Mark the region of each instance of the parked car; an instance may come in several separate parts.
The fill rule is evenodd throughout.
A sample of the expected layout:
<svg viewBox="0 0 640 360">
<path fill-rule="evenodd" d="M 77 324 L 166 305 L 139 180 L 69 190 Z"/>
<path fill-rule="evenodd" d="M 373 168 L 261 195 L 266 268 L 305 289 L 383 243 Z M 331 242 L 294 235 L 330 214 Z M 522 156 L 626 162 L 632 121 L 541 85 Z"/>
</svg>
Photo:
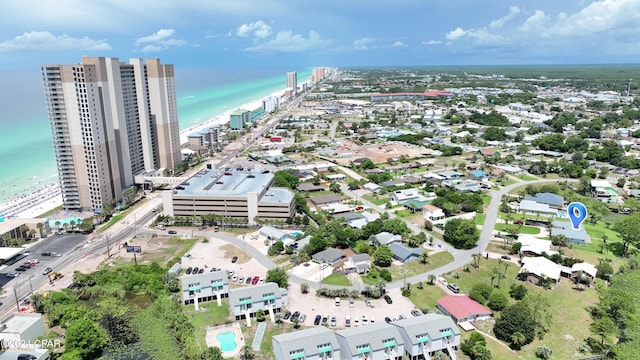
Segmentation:
<svg viewBox="0 0 640 360">
<path fill-rule="evenodd" d="M 350 307 L 354 307 L 355 304 L 354 299 L 350 299 L 349 301 L 349 305 Z"/>
<path fill-rule="evenodd" d="M 243 283 L 244 281 L 244 276 L 240 276 L 238 279 L 238 283 Z"/>
<path fill-rule="evenodd" d="M 198 274 L 200 274 L 204 273 L 204 268 L 200 268 L 198 272 Z"/>
<path fill-rule="evenodd" d="M 447 288 L 453 292 L 454 293 L 460 293 L 460 290 L 457 284 L 453 283 L 449 283 L 451 284 L 448 284 Z"/>
<path fill-rule="evenodd" d="M 324 325 L 326 325 L 327 324 L 329 320 L 329 316 L 325 314 L 325 315 L 322 316 L 321 324 Z"/>
<path fill-rule="evenodd" d="M 330 320 L 330 326 L 332 327 L 336 327 L 337 325 L 337 320 L 336 316 L 332 316 Z"/>
<path fill-rule="evenodd" d="M 348 314 L 345 318 L 345 327 L 351 327 L 351 318 Z"/>
<path fill-rule="evenodd" d="M 21 274 L 17 272 L 10 272 L 12 273 L 7 273 L 6 276 L 10 278 L 15 278 L 19 276 Z"/>
<path fill-rule="evenodd" d="M 359 327 L 359 321 L 356 317 L 353 322 L 354 327 Z"/>
<path fill-rule="evenodd" d="M 363 326 L 368 324 L 368 320 L 367 315 L 362 315 L 362 324 Z"/>
<path fill-rule="evenodd" d="M 390 319 L 392 318 L 386 317 L 384 319 L 386 323 L 391 323 L 392 320 Z"/>
<path fill-rule="evenodd" d="M 19 354 L 17 358 L 17 360 L 37 360 L 37 357 L 35 355 L 29 354 Z"/>
<path fill-rule="evenodd" d="M 423 315 L 421 311 L 417 309 L 413 309 L 411 312 L 411 314 L 415 317 L 417 317 Z"/>
<path fill-rule="evenodd" d="M 43 275 L 46 275 L 52 272 L 53 271 L 51 267 L 48 267 L 43 270 Z"/>
<path fill-rule="evenodd" d="M 21 265 L 22 266 L 20 266 L 14 269 L 17 271 L 22 271 L 20 272 L 28 270 L 28 268 Z"/>
<path fill-rule="evenodd" d="M 27 260 L 27 262 L 34 264 L 38 264 L 39 262 L 39 260 L 35 258 Z"/>
<path fill-rule="evenodd" d="M 41 256 L 52 256 L 51 253 L 52 252 L 45 252 L 41 253 Z"/>
<path fill-rule="evenodd" d="M 290 321 L 295 322 L 297 318 L 298 319 L 299 319 L 300 313 L 299 311 L 295 311 L 291 316 Z"/>
<path fill-rule="evenodd" d="M 252 286 L 253 285 L 259 284 L 258 283 L 260 279 L 258 276 L 254 276 L 251 282 Z"/>
<path fill-rule="evenodd" d="M 393 302 L 391 298 L 388 294 L 385 294 L 384 296 L 384 300 L 388 303 L 386 304 L 392 304 Z"/>
<path fill-rule="evenodd" d="M 513 224 L 519 225 L 523 225 L 524 224 L 522 220 L 516 220 L 512 222 L 514 223 Z"/>
<path fill-rule="evenodd" d="M 264 283 L 264 279 L 262 278 L 259 279 L 259 284 L 263 284 Z"/>
<path fill-rule="evenodd" d="M 373 307 L 373 306 L 370 300 L 369 299 L 365 299 L 365 305 L 368 307 Z"/>
<path fill-rule="evenodd" d="M 322 317 L 321 315 L 316 315 L 314 321 L 314 325 L 320 325 L 320 324 Z"/>
<path fill-rule="evenodd" d="M 233 256 L 235 257 L 232 257 L 231 261 L 232 263 L 236 263 L 238 261 L 238 257 L 237 256 Z"/>
<path fill-rule="evenodd" d="M 448 284 L 447 280 L 445 278 L 441 277 L 439 277 L 438 279 L 438 283 L 439 281 L 442 285 L 447 286 Z"/>
<path fill-rule="evenodd" d="M 186 275 L 190 275 L 191 274 L 193 269 L 192 267 L 188 267 L 186 270 Z"/>
<path fill-rule="evenodd" d="M 288 320 L 291 316 L 293 314 L 289 311 L 286 311 L 283 317 L 284 320 Z"/>
<path fill-rule="evenodd" d="M 398 319 L 401 320 L 408 318 L 403 314 L 399 314 Z"/>
<path fill-rule="evenodd" d="M 172 235 L 176 235 L 177 233 L 178 232 L 174 230 L 170 230 L 169 229 L 168 234 Z"/>
<path fill-rule="evenodd" d="M 502 255 L 501 258 L 505 260 L 511 260 L 511 257 L 507 255 Z"/>
<path fill-rule="evenodd" d="M 194 267 L 192 271 L 192 273 L 193 275 L 198 274 L 198 273 L 200 269 L 198 267 Z"/>
<path fill-rule="evenodd" d="M 335 305 L 336 306 L 340 306 L 341 302 L 341 301 L 340 297 L 335 297 L 334 301 Z"/>
<path fill-rule="evenodd" d="M 303 323 L 306 320 L 307 316 L 305 314 L 301 314 L 299 318 L 299 323 Z"/>
</svg>

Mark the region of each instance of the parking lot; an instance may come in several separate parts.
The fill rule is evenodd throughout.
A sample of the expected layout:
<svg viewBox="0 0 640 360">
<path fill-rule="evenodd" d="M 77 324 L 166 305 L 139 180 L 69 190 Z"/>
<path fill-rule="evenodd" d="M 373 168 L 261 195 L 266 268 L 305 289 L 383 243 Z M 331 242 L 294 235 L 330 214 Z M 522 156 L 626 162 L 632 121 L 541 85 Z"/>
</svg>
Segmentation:
<svg viewBox="0 0 640 360">
<path fill-rule="evenodd" d="M 372 307 L 368 307 L 365 303 L 364 298 L 356 299 L 351 306 L 349 300 L 345 298 L 341 299 L 340 306 L 336 306 L 334 298 L 327 298 L 315 296 L 313 289 L 307 294 L 302 294 L 298 285 L 292 284 L 288 288 L 289 296 L 289 305 L 286 309 L 292 312 L 298 311 L 306 316 L 306 320 L 302 323 L 307 326 L 313 326 L 315 315 L 321 315 L 336 316 L 337 320 L 337 324 L 336 329 L 340 329 L 345 328 L 345 320 L 346 316 L 350 316 L 352 320 L 352 327 L 355 327 L 354 320 L 358 318 L 360 325 L 364 314 L 368 321 L 383 322 L 386 317 L 392 318 L 397 317 L 401 314 L 407 317 L 412 317 L 411 312 L 415 307 L 409 299 L 401 296 L 399 289 L 392 289 L 387 292 L 392 299 L 393 303 L 389 305 L 383 298 L 377 299 L 371 299 Z"/>
</svg>

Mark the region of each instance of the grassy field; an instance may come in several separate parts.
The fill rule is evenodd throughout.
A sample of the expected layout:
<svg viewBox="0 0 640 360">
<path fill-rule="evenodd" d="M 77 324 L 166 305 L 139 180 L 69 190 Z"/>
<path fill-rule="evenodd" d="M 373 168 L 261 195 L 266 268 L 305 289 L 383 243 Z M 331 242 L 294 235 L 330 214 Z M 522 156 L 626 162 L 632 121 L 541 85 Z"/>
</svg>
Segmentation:
<svg viewBox="0 0 640 360">
<path fill-rule="evenodd" d="M 190 322 L 194 325 L 196 341 L 203 347 L 207 347 L 205 340 L 206 330 L 208 326 L 216 326 L 231 322 L 230 316 L 229 301 L 223 301 L 221 306 L 217 306 L 217 301 L 213 301 L 200 304 L 199 303 L 200 311 L 196 311 L 193 305 L 186 306 L 185 312 Z"/>
<path fill-rule="evenodd" d="M 520 182 L 508 177 L 505 177 L 499 184 L 503 186 L 508 186 Z"/>
<path fill-rule="evenodd" d="M 98 233 L 102 233 L 108 229 L 113 225 L 120 221 L 126 216 L 126 211 L 122 213 L 118 214 L 111 217 L 111 219 L 97 230 Z"/>
<path fill-rule="evenodd" d="M 495 226 L 495 230 L 502 231 L 507 231 L 508 227 L 517 226 L 518 226 L 519 232 L 522 234 L 528 234 L 535 235 L 540 233 L 541 232 L 540 228 L 531 226 L 515 225 L 507 225 L 503 223 L 496 223 Z"/>
<path fill-rule="evenodd" d="M 469 273 L 462 270 L 448 274 L 444 277 L 450 282 L 456 283 L 461 288 L 461 292 L 468 293 L 474 285 L 479 282 L 490 283 L 490 275 L 494 267 L 500 267 L 504 275 L 506 265 L 506 277 L 500 281 L 500 288 L 493 289 L 507 295 L 511 284 L 524 284 L 530 294 L 539 294 L 549 301 L 551 318 L 550 330 L 541 340 L 537 339 L 522 349 L 521 354 L 524 359 L 535 359 L 535 349 L 543 344 L 553 350 L 554 359 L 579 359 L 577 349 L 586 337 L 590 336 L 589 326 L 591 319 L 586 308 L 597 303 L 599 294 L 592 288 L 581 291 L 575 289 L 572 282 L 564 277 L 553 290 L 546 290 L 540 287 L 518 281 L 516 277 L 519 268 L 516 264 L 508 263 L 498 264 L 498 260 L 481 258 L 478 270 L 472 267 Z M 418 306 L 434 304 L 436 295 L 426 296 L 419 294 L 414 295 L 412 291 L 412 299 Z M 500 350 L 491 345 L 491 351 L 496 353 Z M 490 326 L 482 331 L 492 331 Z M 425 287 L 425 290 L 433 288 Z"/>
<path fill-rule="evenodd" d="M 483 202 L 484 205 L 487 206 L 489 205 L 491 200 L 491 196 L 486 194 L 482 194 L 484 195 L 481 195 Z"/>
<path fill-rule="evenodd" d="M 436 300 L 446 295 L 446 292 L 436 285 L 432 285 L 424 284 L 424 288 L 421 290 L 414 285 L 411 290 L 411 294 L 409 298 L 418 308 L 423 309 L 430 309 L 432 312 L 436 307 Z"/>
<path fill-rule="evenodd" d="M 398 280 L 404 277 L 403 271 L 406 271 L 406 277 L 410 277 L 439 267 L 453 261 L 453 256 L 448 252 L 442 251 L 429 256 L 427 264 L 422 264 L 420 260 L 416 260 L 400 266 L 393 265 L 388 269 L 392 275 L 392 280 Z"/>
<path fill-rule="evenodd" d="M 475 217 L 475 221 L 476 225 L 483 225 L 485 221 L 486 217 L 486 215 L 481 213 L 477 213 Z"/>
<path fill-rule="evenodd" d="M 361 197 L 363 198 L 374 204 L 378 206 L 386 205 L 389 201 L 389 198 L 383 197 L 382 198 L 377 196 L 367 195 L 365 195 Z"/>
<path fill-rule="evenodd" d="M 327 284 L 341 286 L 350 286 L 351 282 L 346 275 L 333 273 L 325 278 L 322 282 L 322 283 Z"/>
<path fill-rule="evenodd" d="M 536 180 L 538 179 L 530 175 L 526 174 L 519 174 L 515 176 L 522 180 L 527 181 L 531 181 Z"/>
</svg>

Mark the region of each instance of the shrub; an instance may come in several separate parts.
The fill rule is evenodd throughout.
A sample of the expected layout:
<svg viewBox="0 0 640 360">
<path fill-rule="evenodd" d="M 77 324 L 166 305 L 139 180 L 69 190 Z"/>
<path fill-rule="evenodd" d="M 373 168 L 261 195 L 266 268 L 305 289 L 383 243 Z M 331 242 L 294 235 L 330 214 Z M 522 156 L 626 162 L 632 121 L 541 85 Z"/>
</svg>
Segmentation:
<svg viewBox="0 0 640 360">
<path fill-rule="evenodd" d="M 385 269 L 381 269 L 379 274 L 381 278 L 388 282 L 391 282 L 392 280 L 392 276 L 389 270 Z"/>
<path fill-rule="evenodd" d="M 550 358 L 553 351 L 544 345 L 541 346 L 539 346 L 536 350 L 536 357 L 545 360 Z"/>
<path fill-rule="evenodd" d="M 503 294 L 499 292 L 493 292 L 489 297 L 488 302 L 487 304 L 490 309 L 494 311 L 500 311 L 507 307 L 509 301 L 507 297 Z"/>
<path fill-rule="evenodd" d="M 309 285 L 306 283 L 302 283 L 300 286 L 301 292 L 302 294 L 306 294 L 309 293 Z"/>
<path fill-rule="evenodd" d="M 469 294 L 470 298 L 482 304 L 486 303 L 493 290 L 489 284 L 483 283 L 478 283 L 474 285 Z"/>
</svg>

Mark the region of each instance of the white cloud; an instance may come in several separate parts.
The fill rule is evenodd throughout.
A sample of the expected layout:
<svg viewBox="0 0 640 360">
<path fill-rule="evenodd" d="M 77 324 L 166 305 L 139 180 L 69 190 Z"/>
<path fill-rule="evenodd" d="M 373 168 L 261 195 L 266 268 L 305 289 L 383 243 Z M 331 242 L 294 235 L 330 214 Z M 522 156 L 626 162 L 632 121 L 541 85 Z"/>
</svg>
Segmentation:
<svg viewBox="0 0 640 360">
<path fill-rule="evenodd" d="M 79 38 L 75 38 L 64 34 L 56 36 L 47 31 L 34 31 L 30 32 L 26 32 L 21 35 L 17 36 L 13 39 L 0 42 L 0 51 L 14 51 L 37 50 L 71 50 L 73 49 L 102 51 L 111 50 L 111 46 L 104 40 L 95 40 L 87 37 Z"/>
<path fill-rule="evenodd" d="M 312 51 L 326 48 L 331 42 L 330 40 L 322 39 L 320 34 L 318 32 L 311 30 L 307 38 L 299 34 L 295 34 L 290 30 L 285 30 L 277 33 L 275 37 L 268 41 L 254 45 L 245 49 L 247 51 L 261 53 L 288 53 Z"/>
<path fill-rule="evenodd" d="M 265 38 L 271 34 L 271 27 L 265 23 L 261 20 L 251 23 L 243 24 L 236 29 L 236 35 L 240 37 L 246 37 L 250 35 L 253 35 L 258 38 Z"/>
<path fill-rule="evenodd" d="M 422 43 L 426 45 L 439 45 L 443 44 L 443 41 L 437 40 L 431 40 L 427 41 L 423 41 Z"/>
<path fill-rule="evenodd" d="M 519 28 L 520 31 L 527 32 L 538 32 L 543 30 L 547 26 L 551 20 L 549 16 L 540 10 L 536 10 L 534 14 L 527 19 Z"/>
<path fill-rule="evenodd" d="M 375 44 L 377 40 L 373 38 L 365 37 L 366 38 L 357 39 L 353 41 L 353 45 L 355 50 L 367 50 Z"/>
<path fill-rule="evenodd" d="M 506 15 L 498 19 L 492 21 L 489 25 L 490 28 L 499 28 L 514 18 L 520 13 L 520 9 L 519 8 L 515 6 L 511 6 L 509 10 L 509 14 Z"/>
<path fill-rule="evenodd" d="M 467 33 L 466 31 L 459 27 L 454 30 L 451 31 L 445 35 L 446 39 L 451 40 L 455 40 L 464 37 Z"/>
<path fill-rule="evenodd" d="M 392 44 L 392 47 L 407 47 L 407 45 L 401 41 L 397 41 Z"/>
<path fill-rule="evenodd" d="M 141 37 L 135 40 L 135 44 L 138 45 L 148 44 L 141 49 L 141 51 L 146 52 L 158 52 L 168 48 L 172 46 L 183 46 L 187 44 L 186 40 L 177 39 L 173 38 L 175 31 L 174 29 L 161 29 L 156 32 L 152 34 L 147 36 Z"/>
</svg>

